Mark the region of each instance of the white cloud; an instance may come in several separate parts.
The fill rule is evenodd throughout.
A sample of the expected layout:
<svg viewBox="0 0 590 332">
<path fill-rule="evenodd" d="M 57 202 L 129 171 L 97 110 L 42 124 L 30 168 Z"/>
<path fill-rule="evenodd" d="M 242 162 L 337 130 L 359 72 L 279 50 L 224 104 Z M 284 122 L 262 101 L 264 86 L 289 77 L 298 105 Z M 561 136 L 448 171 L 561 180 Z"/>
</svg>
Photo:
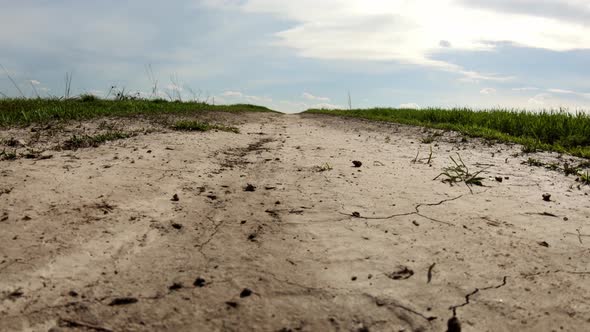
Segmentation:
<svg viewBox="0 0 590 332">
<path fill-rule="evenodd" d="M 322 97 L 316 96 L 310 93 L 306 92 L 305 91 L 302 95 L 303 98 L 309 100 L 317 101 L 328 102 L 330 101 L 330 98 L 326 97 Z"/>
<path fill-rule="evenodd" d="M 272 98 L 264 96 L 248 95 L 238 91 L 234 91 L 228 90 L 229 91 L 224 91 L 221 95 L 216 98 L 218 102 L 222 103 L 228 99 L 232 99 L 233 101 L 244 102 L 255 104 L 259 104 L 264 106 L 268 106 L 273 101 Z"/>
<path fill-rule="evenodd" d="M 512 91 L 522 92 L 527 91 L 538 91 L 539 89 L 540 88 L 532 87 L 521 87 L 519 88 L 512 88 Z"/>
<path fill-rule="evenodd" d="M 547 103 L 548 99 L 552 97 L 552 95 L 547 93 L 540 93 L 542 94 L 538 94 L 528 100 L 529 104 L 531 104 L 534 106 L 543 106 Z"/>
<path fill-rule="evenodd" d="M 493 88 L 485 88 L 481 90 L 480 89 L 480 94 L 489 95 L 491 95 L 496 94 L 497 90 Z"/>
<path fill-rule="evenodd" d="M 552 93 L 564 95 L 570 95 L 583 98 L 587 98 L 590 99 L 590 93 L 587 93 L 569 90 L 563 89 L 551 88 L 553 89 L 547 89 L 547 91 Z"/>
<path fill-rule="evenodd" d="M 234 91 L 226 91 L 222 93 L 222 96 L 227 97 L 238 97 L 238 98 L 243 96 L 244 95 L 240 92 Z"/>
<path fill-rule="evenodd" d="M 342 109 L 344 108 L 340 105 L 333 104 L 329 103 L 318 103 L 316 104 L 310 105 L 310 106 L 306 108 L 317 109 Z"/>
<path fill-rule="evenodd" d="M 547 89 L 548 92 L 560 94 L 576 94 L 576 92 L 569 90 L 561 89 L 557 89 L 553 88 L 551 89 Z"/>
<path fill-rule="evenodd" d="M 272 103 L 272 98 L 264 96 L 258 96 L 248 95 L 244 95 L 243 98 L 250 103 L 254 103 L 254 104 L 258 103 L 265 104 Z"/>
<path fill-rule="evenodd" d="M 373 0 L 297 0 L 244 0 L 240 1 L 224 1 L 216 6 L 230 6 L 252 13 L 267 13 L 296 22 L 293 26 L 276 34 L 278 45 L 295 49 L 301 56 L 322 59 L 373 60 L 395 61 L 406 64 L 422 65 L 456 73 L 464 76 L 466 81 L 493 80 L 507 80 L 512 78 L 499 75 L 481 74 L 447 62 L 437 60 L 434 55 L 446 51 L 450 48 L 454 51 L 493 51 L 499 42 L 510 42 L 520 46 L 560 51 L 590 48 L 590 25 L 582 25 L 563 16 L 539 15 L 536 1 L 526 0 L 532 11 L 520 10 L 515 13 L 469 4 L 462 0 L 391 0 L 387 1 Z M 545 1 L 564 5 L 575 1 L 583 6 L 582 0 L 547 0 Z"/>
<path fill-rule="evenodd" d="M 408 109 L 418 109 L 421 107 L 418 104 L 414 103 L 404 103 L 399 105 L 399 108 Z"/>
</svg>

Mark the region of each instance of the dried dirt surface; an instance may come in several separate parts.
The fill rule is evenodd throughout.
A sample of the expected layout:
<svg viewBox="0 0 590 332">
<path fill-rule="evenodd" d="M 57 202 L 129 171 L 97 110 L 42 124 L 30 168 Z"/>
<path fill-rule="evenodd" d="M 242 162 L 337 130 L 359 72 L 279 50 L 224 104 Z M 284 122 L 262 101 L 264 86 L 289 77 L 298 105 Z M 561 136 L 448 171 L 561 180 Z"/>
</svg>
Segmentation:
<svg viewBox="0 0 590 332">
<path fill-rule="evenodd" d="M 438 133 L 420 128 L 316 115 L 242 114 L 223 118 L 239 127 L 240 134 L 225 132 L 190 133 L 156 129 L 91 148 L 65 151 L 49 147 L 37 158 L 0 161 L 0 331 L 447 331 L 581 331 L 590 329 L 590 189 L 562 173 L 521 163 L 531 157 L 548 162 L 578 162 L 574 158 L 548 153 L 520 155 L 520 147 L 461 138 L 457 133 Z M 433 181 L 459 154 L 471 173 L 484 169 L 482 186 L 444 183 L 444 175 Z M 1 133 L 5 143 L 11 135 L 25 147 L 33 132 L 15 129 Z M 55 134 L 53 146 L 65 138 Z M 434 139 L 428 144 L 422 143 L 426 136 Z"/>
</svg>

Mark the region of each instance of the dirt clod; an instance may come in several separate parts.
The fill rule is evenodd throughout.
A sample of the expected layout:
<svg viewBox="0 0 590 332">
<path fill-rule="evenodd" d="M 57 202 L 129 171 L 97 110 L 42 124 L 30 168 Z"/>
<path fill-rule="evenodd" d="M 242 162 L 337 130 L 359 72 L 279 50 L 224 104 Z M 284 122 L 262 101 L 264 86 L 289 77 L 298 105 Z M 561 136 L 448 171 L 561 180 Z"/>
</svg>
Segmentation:
<svg viewBox="0 0 590 332">
<path fill-rule="evenodd" d="M 354 167 L 356 167 L 357 168 L 362 166 L 362 162 L 360 161 L 354 160 L 353 162 L 352 160 L 353 166 Z"/>
<path fill-rule="evenodd" d="M 120 297 L 112 300 L 109 304 L 109 306 L 115 306 L 124 305 L 133 304 L 138 302 L 138 299 L 134 297 Z"/>
<path fill-rule="evenodd" d="M 171 200 L 172 201 L 176 202 L 179 201 L 179 197 L 178 194 L 174 194 Z"/>
<path fill-rule="evenodd" d="M 21 297 L 25 294 L 24 293 L 21 289 L 16 289 L 18 290 L 13 291 L 8 294 L 8 298 L 13 300 Z"/>
<path fill-rule="evenodd" d="M 256 186 L 255 186 L 251 184 L 247 184 L 245 188 L 244 187 L 244 191 L 249 192 L 254 192 L 256 190 Z"/>
<path fill-rule="evenodd" d="M 414 275 L 414 271 L 405 266 L 400 266 L 399 270 L 386 274 L 387 277 L 394 280 L 403 280 L 408 279 Z"/>
<path fill-rule="evenodd" d="M 548 202 L 551 201 L 551 194 L 546 193 L 542 195 L 543 200 Z"/>
<path fill-rule="evenodd" d="M 545 241 L 541 241 L 539 242 L 538 243 L 538 244 L 544 247 L 549 247 L 549 244 Z"/>
<path fill-rule="evenodd" d="M 251 296 L 253 292 L 248 288 L 244 288 L 241 292 L 239 296 L 241 297 L 239 298 L 243 298 Z"/>
<path fill-rule="evenodd" d="M 174 291 L 174 290 L 178 290 L 183 288 L 183 284 L 179 282 L 174 282 L 170 287 L 169 285 L 169 290 Z"/>
<path fill-rule="evenodd" d="M 234 301 L 226 301 L 225 304 L 232 308 L 236 308 L 238 307 L 238 303 Z"/>
<path fill-rule="evenodd" d="M 206 282 L 204 278 L 201 277 L 197 277 L 193 284 L 196 287 L 202 288 L 203 287 L 206 285 Z"/>
<path fill-rule="evenodd" d="M 172 227 L 175 229 L 179 230 L 183 228 L 183 225 L 178 223 L 174 223 L 173 222 Z"/>
</svg>

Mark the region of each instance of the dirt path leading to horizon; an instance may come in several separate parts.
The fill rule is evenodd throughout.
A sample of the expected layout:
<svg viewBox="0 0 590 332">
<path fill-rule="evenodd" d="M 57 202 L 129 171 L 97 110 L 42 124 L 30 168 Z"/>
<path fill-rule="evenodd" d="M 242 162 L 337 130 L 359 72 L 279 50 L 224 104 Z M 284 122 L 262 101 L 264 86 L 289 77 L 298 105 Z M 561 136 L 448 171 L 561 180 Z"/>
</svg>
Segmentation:
<svg viewBox="0 0 590 332">
<path fill-rule="evenodd" d="M 429 145 L 421 141 L 430 134 L 421 128 L 323 116 L 254 114 L 240 126 L 241 134 L 218 132 L 196 133 L 161 132 L 113 142 L 95 148 L 55 152 L 52 159 L 0 161 L 0 331 L 421 331 L 446 331 L 449 319 L 455 315 L 464 331 L 580 331 L 590 327 L 590 187 L 577 187 L 574 179 L 546 169 L 520 164 L 528 156 L 516 156 L 520 148 L 503 144 L 487 145 L 475 139 L 464 142 L 456 133 L 446 133 L 431 143 L 433 160 L 428 164 Z M 458 152 L 472 170 L 485 169 L 483 187 L 447 184 L 434 179 Z M 534 157 L 550 160 L 558 155 L 546 153 Z M 542 199 L 544 193 L 552 194 L 549 202 Z M 352 167 L 355 160 L 362 161 L 362 167 Z"/>
</svg>

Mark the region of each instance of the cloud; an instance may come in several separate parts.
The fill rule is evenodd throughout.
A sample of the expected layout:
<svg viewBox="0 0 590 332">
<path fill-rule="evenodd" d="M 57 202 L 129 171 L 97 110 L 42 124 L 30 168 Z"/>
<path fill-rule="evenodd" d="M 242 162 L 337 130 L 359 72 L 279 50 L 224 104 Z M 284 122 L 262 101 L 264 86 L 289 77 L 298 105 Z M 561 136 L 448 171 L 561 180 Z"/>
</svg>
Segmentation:
<svg viewBox="0 0 590 332">
<path fill-rule="evenodd" d="M 544 93 L 540 93 L 542 94 L 538 94 L 528 100 L 528 103 L 533 105 L 536 106 L 541 106 L 545 105 L 548 99 L 552 97 L 552 95 L 550 94 Z"/>
<path fill-rule="evenodd" d="M 35 85 L 40 85 L 41 83 L 40 81 L 36 80 L 29 80 L 30 84 Z"/>
<path fill-rule="evenodd" d="M 414 103 L 403 103 L 399 105 L 399 108 L 406 109 L 418 109 L 421 107 L 418 104 Z"/>
<path fill-rule="evenodd" d="M 553 88 L 549 89 L 547 89 L 547 91 L 552 93 L 564 95 L 570 95 L 578 97 L 590 99 L 590 93 L 581 92 L 563 89 Z"/>
<path fill-rule="evenodd" d="M 448 41 L 446 40 L 442 40 L 439 42 L 439 46 L 445 48 L 449 48 L 453 45 Z"/>
<path fill-rule="evenodd" d="M 480 94 L 489 95 L 491 95 L 496 94 L 497 90 L 493 88 L 485 88 L 481 90 L 480 89 Z"/>
<path fill-rule="evenodd" d="M 218 101 L 224 101 L 228 98 L 240 101 L 244 101 L 248 103 L 257 104 L 264 104 L 264 106 L 268 106 L 273 101 L 272 98 L 264 96 L 248 95 L 241 92 L 228 90 L 230 91 L 225 91 L 221 94 L 221 98 L 218 97 Z"/>
<path fill-rule="evenodd" d="M 530 16 L 575 22 L 586 26 L 590 25 L 590 6 L 587 0 L 460 0 L 458 3 L 467 7 L 493 11 L 506 14 Z"/>
<path fill-rule="evenodd" d="M 244 95 L 240 92 L 234 91 L 226 91 L 221 94 L 221 95 L 225 97 L 237 97 L 239 98 L 243 96 Z"/>
<path fill-rule="evenodd" d="M 512 91 L 522 92 L 527 91 L 537 91 L 540 89 L 536 87 L 521 87 L 519 88 L 512 88 Z"/>
<path fill-rule="evenodd" d="M 295 22 L 291 26 L 275 34 L 277 40 L 274 44 L 296 50 L 300 56 L 321 59 L 394 61 L 405 64 L 425 66 L 456 73 L 465 77 L 465 81 L 494 80 L 510 80 L 510 76 L 478 73 L 448 62 L 437 60 L 436 55 L 447 51 L 452 44 L 452 51 L 493 51 L 498 43 L 508 42 L 519 46 L 557 51 L 565 51 L 590 48 L 590 26 L 577 23 L 568 19 L 582 10 L 590 12 L 587 3 L 581 0 L 516 0 L 518 12 L 498 9 L 510 6 L 512 0 L 490 0 L 493 6 L 484 5 L 489 1 L 437 0 L 416 0 L 412 1 L 398 0 L 382 1 L 372 0 L 328 0 L 320 2 L 316 0 L 241 0 L 222 4 L 251 13 L 266 13 Z M 569 5 L 573 10 L 563 11 L 561 15 L 539 15 L 540 11 L 550 13 L 553 9 Z M 538 9 L 540 2 L 542 9 Z"/>
<path fill-rule="evenodd" d="M 569 90 L 561 89 L 557 89 L 553 88 L 551 89 L 547 89 L 548 92 L 560 94 L 576 94 L 576 92 Z"/>
<path fill-rule="evenodd" d="M 319 97 L 307 92 L 304 92 L 302 95 L 303 98 L 307 100 L 317 101 L 328 102 L 330 101 L 330 98 L 326 97 Z"/>
<path fill-rule="evenodd" d="M 313 109 L 342 109 L 344 108 L 340 105 L 328 103 L 318 103 L 309 106 L 306 108 Z"/>
</svg>

